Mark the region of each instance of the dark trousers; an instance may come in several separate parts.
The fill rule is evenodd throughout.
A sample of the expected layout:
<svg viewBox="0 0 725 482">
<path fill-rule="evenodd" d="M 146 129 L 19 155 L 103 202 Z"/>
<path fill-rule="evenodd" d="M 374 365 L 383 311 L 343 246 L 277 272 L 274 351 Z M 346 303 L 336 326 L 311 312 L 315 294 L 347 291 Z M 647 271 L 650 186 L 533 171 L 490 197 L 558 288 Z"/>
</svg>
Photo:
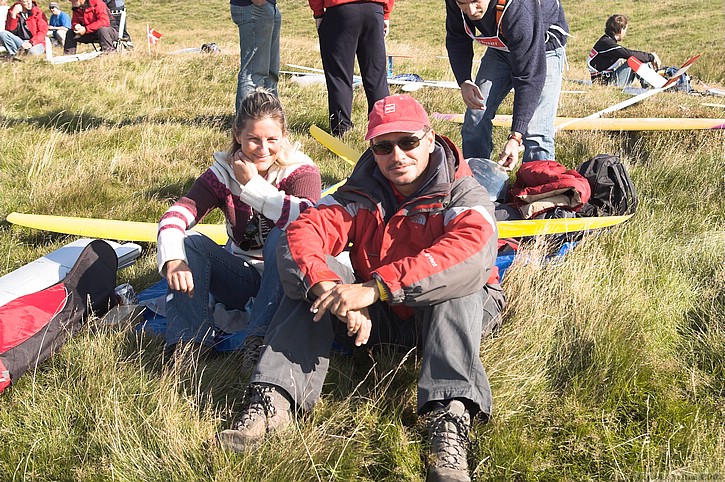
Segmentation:
<svg viewBox="0 0 725 482">
<path fill-rule="evenodd" d="M 101 27 L 96 32 L 88 33 L 78 37 L 71 31 L 67 32 L 64 48 L 64 54 L 68 55 L 72 55 L 76 53 L 76 48 L 78 43 L 99 43 L 101 47 L 101 51 L 106 52 L 115 51 L 114 42 L 118 37 L 118 31 L 111 27 Z"/>
<path fill-rule="evenodd" d="M 454 398 L 465 399 L 469 408 L 475 414 L 480 411 L 486 418 L 491 412 L 491 393 L 489 383 L 480 359 L 480 346 L 482 335 L 490 331 L 492 325 L 500 321 L 500 311 L 503 305 L 503 293 L 488 286 L 473 294 L 434 305 L 414 308 L 415 317 L 405 320 L 398 318 L 387 303 L 378 302 L 369 307 L 373 328 L 368 345 L 382 343 L 410 347 L 417 346 L 422 353 L 417 395 L 418 412 L 423 413 L 431 402 L 449 400 Z M 265 340 L 266 345 L 250 382 L 273 384 L 285 390 L 300 408 L 309 410 L 320 396 L 329 365 L 330 352 L 333 341 L 346 338 L 346 325 L 335 317 L 327 314 L 318 322 L 313 322 L 309 301 L 292 299 L 285 295 L 272 321 Z M 352 271 L 329 257 L 327 265 L 348 283 L 355 282 Z"/>
<path fill-rule="evenodd" d="M 321 55 L 327 86 L 331 133 L 339 137 L 354 126 L 351 119 L 353 92 L 354 61 L 357 56 L 364 89 L 366 94 L 369 112 L 376 101 L 389 95 L 383 26 L 383 8 L 381 4 L 369 2 L 357 2 L 337 6 L 327 9 L 318 31 Z"/>
</svg>

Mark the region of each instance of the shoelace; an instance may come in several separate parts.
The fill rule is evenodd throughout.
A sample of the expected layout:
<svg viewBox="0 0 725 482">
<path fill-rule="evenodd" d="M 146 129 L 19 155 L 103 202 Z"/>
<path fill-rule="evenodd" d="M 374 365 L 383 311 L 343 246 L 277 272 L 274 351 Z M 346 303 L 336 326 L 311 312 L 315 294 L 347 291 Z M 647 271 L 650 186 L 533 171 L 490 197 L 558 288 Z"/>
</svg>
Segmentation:
<svg viewBox="0 0 725 482">
<path fill-rule="evenodd" d="M 254 368 L 259 360 L 264 343 L 264 337 L 250 336 L 244 341 L 243 347 L 242 364 L 243 367 Z"/>
<path fill-rule="evenodd" d="M 432 435 L 434 439 L 438 439 L 435 449 L 437 457 L 436 465 L 440 467 L 459 469 L 461 464 L 461 459 L 466 460 L 467 454 L 467 446 L 470 442 L 468 435 L 469 423 L 465 415 L 459 416 L 454 415 L 449 412 L 445 412 L 434 418 Z M 454 430 L 450 430 L 448 424 L 450 423 L 454 426 Z"/>
<path fill-rule="evenodd" d="M 273 389 L 272 387 L 253 384 L 247 388 L 247 395 L 250 401 L 248 407 L 244 412 L 238 423 L 239 427 L 248 427 L 255 421 L 257 416 L 275 417 L 276 411 L 276 407 L 273 405 L 271 396 L 269 395 Z"/>
</svg>

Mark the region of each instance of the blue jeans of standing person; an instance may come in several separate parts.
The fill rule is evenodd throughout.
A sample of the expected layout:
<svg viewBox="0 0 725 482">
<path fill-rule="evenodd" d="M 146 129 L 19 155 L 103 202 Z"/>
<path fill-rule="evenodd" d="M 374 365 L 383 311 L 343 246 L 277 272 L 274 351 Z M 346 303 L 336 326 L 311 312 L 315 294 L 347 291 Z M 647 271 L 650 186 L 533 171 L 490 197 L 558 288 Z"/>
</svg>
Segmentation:
<svg viewBox="0 0 725 482">
<path fill-rule="evenodd" d="M 22 45 L 25 41 L 11 32 L 3 30 L 4 31 L 0 31 L 0 41 L 7 51 L 8 55 L 16 55 L 22 47 Z M 45 51 L 44 44 L 37 44 L 26 50 L 29 55 L 42 55 Z"/>
<path fill-rule="evenodd" d="M 482 58 L 475 82 L 484 97 L 485 110 L 467 108 L 462 129 L 462 149 L 465 158 L 479 158 L 494 159 L 492 136 L 492 121 L 499 106 L 513 86 L 512 75 L 509 54 L 489 47 Z M 523 162 L 535 160 L 555 160 L 555 148 L 554 143 L 555 129 L 554 125 L 562 82 L 562 74 L 565 61 L 565 48 L 546 51 L 547 74 L 544 87 L 533 116 L 524 135 L 524 147 Z"/>
<path fill-rule="evenodd" d="M 246 6 L 230 5 L 231 16 L 239 31 L 240 63 L 236 96 L 236 110 L 238 111 L 244 98 L 257 87 L 264 87 L 277 95 L 277 87 L 280 65 L 280 44 L 281 14 L 276 4 L 267 2 L 262 5 L 253 5 Z"/>
</svg>

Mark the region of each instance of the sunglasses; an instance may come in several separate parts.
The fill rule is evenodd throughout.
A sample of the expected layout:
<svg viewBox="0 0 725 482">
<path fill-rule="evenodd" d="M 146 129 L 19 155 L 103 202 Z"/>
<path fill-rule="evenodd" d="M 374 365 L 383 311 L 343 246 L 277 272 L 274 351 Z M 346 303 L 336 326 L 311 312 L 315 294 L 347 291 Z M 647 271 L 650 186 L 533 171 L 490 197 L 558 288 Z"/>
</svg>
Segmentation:
<svg viewBox="0 0 725 482">
<path fill-rule="evenodd" d="M 418 147 L 423 137 L 427 131 L 424 131 L 420 138 L 412 135 L 403 137 L 395 141 L 386 140 L 371 145 L 370 147 L 373 153 L 379 155 L 386 155 L 392 153 L 396 144 L 402 151 L 409 151 Z"/>
</svg>

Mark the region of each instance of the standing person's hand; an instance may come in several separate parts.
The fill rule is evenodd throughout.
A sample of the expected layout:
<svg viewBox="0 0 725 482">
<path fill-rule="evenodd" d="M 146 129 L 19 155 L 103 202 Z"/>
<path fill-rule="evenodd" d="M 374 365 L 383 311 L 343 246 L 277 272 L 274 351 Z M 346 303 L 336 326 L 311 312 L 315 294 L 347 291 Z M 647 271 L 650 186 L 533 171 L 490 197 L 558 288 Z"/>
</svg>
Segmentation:
<svg viewBox="0 0 725 482">
<path fill-rule="evenodd" d="M 389 20 L 384 20 L 384 37 L 387 37 L 389 33 L 390 29 L 390 20 L 388 19 Z"/>
<path fill-rule="evenodd" d="M 321 18 L 315 18 L 316 29 L 319 30 L 321 24 L 323 19 Z"/>
<path fill-rule="evenodd" d="M 233 168 L 236 180 L 241 184 L 245 185 L 254 177 L 259 173 L 255 164 L 244 156 L 241 150 L 238 150 L 231 158 Z"/>
<path fill-rule="evenodd" d="M 520 144 L 518 140 L 514 138 L 509 138 L 504 146 L 502 151 L 499 155 L 498 164 L 502 166 L 506 171 L 510 171 L 514 169 L 518 163 L 519 158 Z"/>
<path fill-rule="evenodd" d="M 192 273 L 187 263 L 182 260 L 168 260 L 165 265 L 167 282 L 171 290 L 187 293 L 190 298 L 194 296 L 194 283 Z"/>
<path fill-rule="evenodd" d="M 468 108 L 473 109 L 485 109 L 485 105 L 483 102 L 483 96 L 479 88 L 475 83 L 470 80 L 468 80 L 460 85 L 461 92 L 464 102 Z"/>
</svg>

